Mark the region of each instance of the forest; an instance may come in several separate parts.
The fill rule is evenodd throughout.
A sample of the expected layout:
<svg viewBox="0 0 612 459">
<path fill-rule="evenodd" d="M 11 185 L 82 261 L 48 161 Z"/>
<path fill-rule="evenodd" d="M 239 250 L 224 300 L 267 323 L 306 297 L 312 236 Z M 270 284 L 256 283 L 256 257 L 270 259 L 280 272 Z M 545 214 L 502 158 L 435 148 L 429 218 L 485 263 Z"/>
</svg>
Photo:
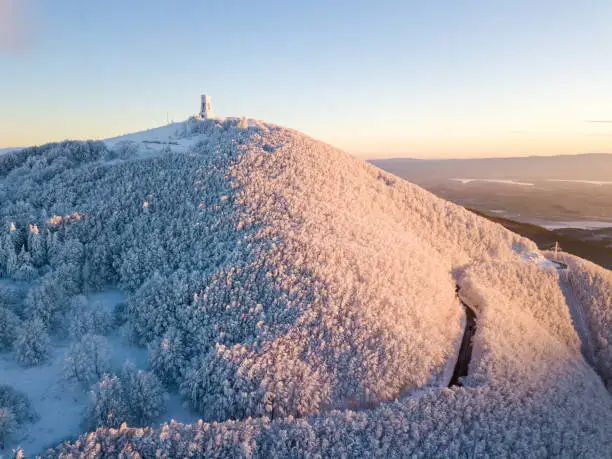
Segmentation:
<svg viewBox="0 0 612 459">
<path fill-rule="evenodd" d="M 520 259 L 522 252 L 535 249 L 534 243 L 332 147 L 293 131 L 264 123 L 236 119 L 200 120 L 192 118 L 177 128 L 176 138 L 197 140 L 189 152 L 172 151 L 172 144 L 145 155 L 139 142 L 66 141 L 0 155 L 0 356 L 25 368 L 44 367 L 58 342 L 66 347 L 61 378 L 89 397 L 82 411 L 81 430 L 49 446 L 48 456 L 139 454 L 143 456 L 346 456 L 363 455 L 432 457 L 495 456 L 511 449 L 519 456 L 604 457 L 612 448 L 608 433 L 612 422 L 610 390 L 610 272 L 576 259 L 573 287 L 588 313 L 590 330 L 597 344 L 597 362 L 584 361 L 557 271 L 543 270 Z M 460 339 L 463 311 L 454 291 L 458 283 L 478 312 L 479 331 L 475 338 L 475 358 L 463 387 L 448 389 L 435 385 Z M 44 415 L 15 387 L 0 387 L 0 441 L 14 448 L 17 436 Z M 110 337 L 118 333 L 147 353 L 146 366 L 112 364 Z M 201 419 L 196 424 L 158 423 L 174 393 Z M 95 309 L 89 295 L 118 288 L 126 297 L 111 310 Z"/>
</svg>

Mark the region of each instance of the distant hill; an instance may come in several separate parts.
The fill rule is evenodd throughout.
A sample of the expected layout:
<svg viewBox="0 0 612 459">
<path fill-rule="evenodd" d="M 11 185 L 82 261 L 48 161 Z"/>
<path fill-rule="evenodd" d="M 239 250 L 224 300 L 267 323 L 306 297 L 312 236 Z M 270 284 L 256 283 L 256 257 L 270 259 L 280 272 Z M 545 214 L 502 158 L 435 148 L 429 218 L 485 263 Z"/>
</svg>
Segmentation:
<svg viewBox="0 0 612 459">
<path fill-rule="evenodd" d="M 500 158 L 468 159 L 427 160 L 404 158 L 370 160 L 372 164 L 409 180 L 452 178 L 475 178 L 541 180 L 552 179 L 595 180 L 607 180 L 612 181 L 612 154 L 580 154 L 578 155 L 539 156 Z"/>
<path fill-rule="evenodd" d="M 13 151 L 19 150 L 22 148 L 18 147 L 8 147 L 6 148 L 0 148 L 0 155 Z"/>
<path fill-rule="evenodd" d="M 593 227 L 612 226 L 612 155 L 602 154 L 586 154 L 581 155 L 542 157 L 475 159 L 437 160 L 396 159 L 371 161 L 376 165 L 398 176 L 422 186 L 439 196 L 462 205 L 488 214 L 497 213 L 512 220 L 550 227 Z"/>
</svg>

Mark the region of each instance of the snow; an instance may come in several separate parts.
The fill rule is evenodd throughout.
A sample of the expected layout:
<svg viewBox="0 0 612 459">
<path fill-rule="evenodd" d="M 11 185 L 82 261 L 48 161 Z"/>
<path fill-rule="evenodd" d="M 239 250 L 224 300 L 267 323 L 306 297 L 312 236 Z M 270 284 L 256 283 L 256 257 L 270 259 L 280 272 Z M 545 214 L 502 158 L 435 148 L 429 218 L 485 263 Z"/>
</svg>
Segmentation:
<svg viewBox="0 0 612 459">
<path fill-rule="evenodd" d="M 557 269 L 558 265 L 555 263 L 547 259 L 544 255 L 537 251 L 528 251 L 521 254 L 521 259 L 530 263 L 532 263 L 539 267 L 543 269 L 550 268 Z"/>
<path fill-rule="evenodd" d="M 88 400 L 88 394 L 79 389 L 75 389 L 62 381 L 62 372 L 64 360 L 64 356 L 68 349 L 68 344 L 54 342 L 50 362 L 42 366 L 24 369 L 15 362 L 10 354 L 0 354 L 0 380 L 25 393 L 31 400 L 33 407 L 40 417 L 37 422 L 25 425 L 7 444 L 5 450 L 8 451 L 19 446 L 30 454 L 42 452 L 46 447 L 50 447 L 68 438 L 72 438 L 81 431 L 81 423 L 83 416 L 83 410 Z"/>
<path fill-rule="evenodd" d="M 167 125 L 135 133 L 120 136 L 104 140 L 104 143 L 110 148 L 115 148 L 120 144 L 124 142 L 133 143 L 137 145 L 140 155 L 146 157 L 157 154 L 167 148 L 174 152 L 187 152 L 191 149 L 201 140 L 202 136 L 181 137 L 180 135 L 186 124 L 185 122 L 175 122 Z"/>
<path fill-rule="evenodd" d="M 25 393 L 30 399 L 40 419 L 34 423 L 27 424 L 10 439 L 4 451 L 9 451 L 18 447 L 23 448 L 29 455 L 39 453 L 67 439 L 74 438 L 81 432 L 85 409 L 89 400 L 89 394 L 80 387 L 64 380 L 63 375 L 64 358 L 70 346 L 69 342 L 55 339 L 52 344 L 51 358 L 48 363 L 38 367 L 24 368 L 17 364 L 10 353 L 0 354 L 0 381 Z M 128 342 L 118 329 L 107 337 L 112 347 L 111 364 L 118 371 L 126 360 L 130 360 L 139 368 L 147 368 L 147 351 Z M 124 301 L 125 297 L 117 288 L 88 295 L 88 299 L 93 305 L 111 312 L 116 304 Z M 169 407 L 175 419 L 193 421 L 193 416 L 177 402 L 176 396 Z M 159 421 L 170 420 L 167 415 Z"/>
<path fill-rule="evenodd" d="M 188 424 L 197 423 L 200 418 L 198 414 L 194 412 L 187 407 L 185 402 L 178 393 L 171 393 L 167 405 L 167 411 L 159 420 L 158 424 L 160 427 L 165 423 L 172 421 Z"/>
<path fill-rule="evenodd" d="M 563 279 L 565 290 L 568 297 L 568 304 L 574 316 L 577 329 L 582 339 L 585 353 L 589 361 L 605 383 L 609 391 L 612 392 L 612 339 L 612 272 L 592 263 L 569 254 L 562 252 L 561 256 L 564 263 L 568 265 L 566 275 Z M 550 251 L 547 256 L 553 256 Z"/>
<path fill-rule="evenodd" d="M 471 178 L 452 178 L 449 180 L 461 182 L 463 184 L 468 184 L 474 182 L 479 182 L 494 183 L 510 185 L 525 186 L 534 186 L 534 183 L 515 181 L 516 180 L 500 179 L 493 179 Z"/>
<path fill-rule="evenodd" d="M 96 449 L 111 455 L 118 444 L 148 456 L 230 455 L 354 457 L 367 456 L 479 457 L 489 455 L 603 457 L 610 451 L 611 400 L 601 380 L 580 354 L 580 342 L 559 282 L 560 273 L 536 251 L 536 244 L 330 146 L 291 130 L 248 120 L 192 120 L 105 141 L 106 148 L 117 148 L 126 140 L 137 146 L 137 155 L 101 165 L 99 159 L 112 152 L 66 146 L 64 154 L 76 159 L 66 167 L 57 166 L 51 179 L 38 175 L 47 165 L 45 156 L 8 175 L 2 185 L 2 222 L 29 212 L 18 225 L 37 224 L 45 217 L 78 213 L 84 217 L 58 226 L 65 238 L 74 238 L 63 256 L 69 259 L 82 248 L 86 262 L 80 271 L 90 282 L 101 283 L 111 277 L 125 289 L 128 324 L 134 338 L 154 346 L 150 363 L 167 383 L 179 386 L 184 399 L 173 393 L 165 419 L 179 418 L 193 424 L 153 424 L 153 429 L 101 429 L 51 453 L 91 455 Z M 462 336 L 464 313 L 454 291 L 456 284 L 479 317 L 466 388 L 444 388 Z M 142 367 L 148 362 L 144 348 L 132 348 L 117 330 L 108 337 L 114 349 L 113 366 L 128 357 Z M 607 282 L 599 287 L 580 290 L 595 305 L 586 317 L 608 317 Z M 106 311 L 123 298 L 115 289 L 89 298 Z M 24 211 L 23 201 L 39 205 Z M 73 423 L 67 436 L 80 433 Z M 599 368 L 607 368 L 604 353 Z M 32 188 L 29 173 L 38 180 Z"/>
</svg>

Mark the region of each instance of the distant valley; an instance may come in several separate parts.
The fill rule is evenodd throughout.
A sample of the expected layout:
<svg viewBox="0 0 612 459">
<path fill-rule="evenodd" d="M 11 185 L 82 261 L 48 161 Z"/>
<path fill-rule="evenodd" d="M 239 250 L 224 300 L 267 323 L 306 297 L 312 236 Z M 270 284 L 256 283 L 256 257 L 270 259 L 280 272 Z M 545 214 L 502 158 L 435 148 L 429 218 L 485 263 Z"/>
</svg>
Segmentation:
<svg viewBox="0 0 612 459">
<path fill-rule="evenodd" d="M 612 240 L 612 155 L 600 154 L 543 157 L 442 160 L 390 159 L 370 161 L 375 165 L 425 188 L 439 196 L 480 212 L 520 222 L 533 224 L 552 230 L 560 230 L 558 233 L 610 246 Z"/>
</svg>

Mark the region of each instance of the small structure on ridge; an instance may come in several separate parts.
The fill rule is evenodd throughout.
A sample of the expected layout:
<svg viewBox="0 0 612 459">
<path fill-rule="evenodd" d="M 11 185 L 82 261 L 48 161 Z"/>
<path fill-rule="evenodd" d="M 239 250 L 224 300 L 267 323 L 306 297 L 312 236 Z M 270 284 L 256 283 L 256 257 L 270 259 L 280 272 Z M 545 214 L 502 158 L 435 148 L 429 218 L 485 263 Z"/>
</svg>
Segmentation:
<svg viewBox="0 0 612 459">
<path fill-rule="evenodd" d="M 200 114 L 199 114 L 202 119 L 211 119 L 215 118 L 214 113 L 212 107 L 211 99 L 210 95 L 202 94 L 201 99 L 201 107 Z"/>
</svg>

